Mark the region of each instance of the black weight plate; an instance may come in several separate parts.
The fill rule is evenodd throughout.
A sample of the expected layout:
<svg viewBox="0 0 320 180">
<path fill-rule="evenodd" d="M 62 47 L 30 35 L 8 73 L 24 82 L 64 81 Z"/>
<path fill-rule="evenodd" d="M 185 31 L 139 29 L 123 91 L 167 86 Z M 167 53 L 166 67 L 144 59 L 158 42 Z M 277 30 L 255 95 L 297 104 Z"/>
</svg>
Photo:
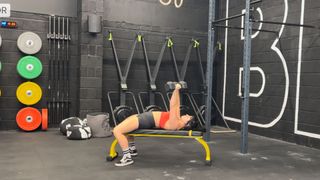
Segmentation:
<svg viewBox="0 0 320 180">
<path fill-rule="evenodd" d="M 118 124 L 120 123 L 128 117 L 132 115 L 133 115 L 133 108 L 125 105 L 119 105 L 121 106 L 117 106 L 114 110 L 113 112 L 115 117 Z"/>
</svg>

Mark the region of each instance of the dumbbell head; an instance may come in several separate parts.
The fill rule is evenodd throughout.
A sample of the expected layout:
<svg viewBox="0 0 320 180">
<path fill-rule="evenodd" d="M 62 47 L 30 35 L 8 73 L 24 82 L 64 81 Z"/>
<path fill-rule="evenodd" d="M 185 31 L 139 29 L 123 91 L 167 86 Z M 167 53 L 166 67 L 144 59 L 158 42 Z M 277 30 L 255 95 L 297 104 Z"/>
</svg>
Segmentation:
<svg viewBox="0 0 320 180">
<path fill-rule="evenodd" d="M 181 85 L 181 89 L 186 90 L 188 87 L 186 82 L 184 81 L 180 81 L 179 84 Z"/>
<path fill-rule="evenodd" d="M 175 89 L 177 82 L 168 81 L 165 86 L 166 91 L 173 91 Z M 184 90 L 185 90 L 189 87 L 187 87 L 187 83 L 184 81 L 180 81 L 179 84 L 181 85 L 181 89 Z"/>
<path fill-rule="evenodd" d="M 166 91 L 173 91 L 175 89 L 175 85 L 178 84 L 176 82 L 168 81 L 165 85 L 165 86 Z"/>
</svg>

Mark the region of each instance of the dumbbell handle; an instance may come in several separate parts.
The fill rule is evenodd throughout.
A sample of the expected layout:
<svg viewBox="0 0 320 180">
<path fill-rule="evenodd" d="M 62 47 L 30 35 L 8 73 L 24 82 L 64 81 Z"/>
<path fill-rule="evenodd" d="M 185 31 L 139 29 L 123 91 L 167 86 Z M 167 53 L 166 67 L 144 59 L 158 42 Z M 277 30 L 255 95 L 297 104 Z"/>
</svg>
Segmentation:
<svg viewBox="0 0 320 180">
<path fill-rule="evenodd" d="M 172 91 L 176 89 L 176 85 L 179 84 L 180 84 L 181 88 L 178 89 L 187 89 L 187 85 L 186 82 L 183 81 L 177 82 L 168 81 L 165 86 L 165 89 L 168 91 Z"/>
<path fill-rule="evenodd" d="M 181 89 L 182 87 L 183 86 L 179 83 L 175 83 L 175 89 Z M 181 87 L 177 88 L 177 86 L 178 85 Z"/>
</svg>

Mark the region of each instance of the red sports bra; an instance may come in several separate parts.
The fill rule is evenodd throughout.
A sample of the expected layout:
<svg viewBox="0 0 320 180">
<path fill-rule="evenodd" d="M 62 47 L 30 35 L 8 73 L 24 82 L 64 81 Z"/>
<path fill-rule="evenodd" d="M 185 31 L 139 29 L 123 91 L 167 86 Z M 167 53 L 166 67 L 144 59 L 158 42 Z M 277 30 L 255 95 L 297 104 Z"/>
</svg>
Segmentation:
<svg viewBox="0 0 320 180">
<path fill-rule="evenodd" d="M 159 124 L 160 128 L 164 129 L 164 127 L 166 123 L 169 119 L 169 114 L 171 113 L 167 112 L 162 112 L 160 118 Z"/>
</svg>

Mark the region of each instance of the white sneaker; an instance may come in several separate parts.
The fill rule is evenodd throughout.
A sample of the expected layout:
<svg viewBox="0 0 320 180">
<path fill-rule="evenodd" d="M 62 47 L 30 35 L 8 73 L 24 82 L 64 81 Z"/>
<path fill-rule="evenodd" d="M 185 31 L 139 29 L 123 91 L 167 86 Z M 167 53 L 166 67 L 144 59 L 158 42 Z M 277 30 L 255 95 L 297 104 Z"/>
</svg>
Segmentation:
<svg viewBox="0 0 320 180">
<path fill-rule="evenodd" d="M 130 149 L 130 153 L 132 157 L 134 157 L 138 156 L 138 154 L 137 149 L 132 149 L 134 150 Z"/>
<path fill-rule="evenodd" d="M 119 162 L 115 163 L 115 166 L 120 167 L 126 166 L 134 163 L 134 161 L 132 160 L 133 159 L 126 156 L 124 156 Z"/>
</svg>

